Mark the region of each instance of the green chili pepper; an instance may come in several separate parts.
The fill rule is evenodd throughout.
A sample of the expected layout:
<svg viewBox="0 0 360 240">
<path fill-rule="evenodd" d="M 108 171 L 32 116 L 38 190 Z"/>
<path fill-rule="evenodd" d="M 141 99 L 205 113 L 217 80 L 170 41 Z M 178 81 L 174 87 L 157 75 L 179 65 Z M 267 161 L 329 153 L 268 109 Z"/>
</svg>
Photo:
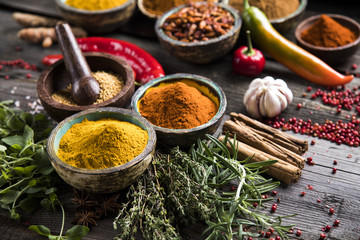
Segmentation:
<svg viewBox="0 0 360 240">
<path fill-rule="evenodd" d="M 335 70 L 317 57 L 298 46 L 285 38 L 274 29 L 265 14 L 261 10 L 256 7 L 249 5 L 248 0 L 244 0 L 244 10 L 242 14 L 243 24 L 245 30 L 250 30 L 251 34 L 251 37 L 261 50 L 268 53 L 271 57 L 291 70 L 295 73 L 304 78 L 315 83 L 328 86 L 333 86 L 344 85 L 350 82 L 354 76 L 350 75 L 344 76 Z"/>
</svg>

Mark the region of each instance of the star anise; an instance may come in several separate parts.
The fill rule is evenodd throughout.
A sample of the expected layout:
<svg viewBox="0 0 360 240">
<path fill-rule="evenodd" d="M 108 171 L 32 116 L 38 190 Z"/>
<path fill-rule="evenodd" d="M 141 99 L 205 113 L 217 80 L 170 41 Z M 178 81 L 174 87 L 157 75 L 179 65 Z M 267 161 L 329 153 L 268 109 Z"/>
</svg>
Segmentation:
<svg viewBox="0 0 360 240">
<path fill-rule="evenodd" d="M 97 201 L 98 201 L 96 214 L 99 216 L 103 216 L 101 215 L 107 216 L 109 212 L 113 213 L 117 211 L 121 208 L 121 205 L 118 203 L 117 202 L 120 195 L 118 194 L 110 196 L 105 196 L 101 195 L 97 196 Z"/>
<path fill-rule="evenodd" d="M 78 190 L 74 188 L 73 190 L 74 194 L 75 197 L 71 199 L 72 202 L 77 205 L 76 208 L 78 210 L 89 210 L 97 204 L 97 202 L 92 200 L 89 200 L 90 196 L 90 194 L 80 190 Z"/>
<path fill-rule="evenodd" d="M 75 217 L 72 222 L 72 224 L 77 225 L 82 225 L 88 227 L 92 226 L 96 226 L 97 224 L 95 219 L 98 219 L 99 217 L 91 211 L 83 210 L 75 213 Z"/>
</svg>

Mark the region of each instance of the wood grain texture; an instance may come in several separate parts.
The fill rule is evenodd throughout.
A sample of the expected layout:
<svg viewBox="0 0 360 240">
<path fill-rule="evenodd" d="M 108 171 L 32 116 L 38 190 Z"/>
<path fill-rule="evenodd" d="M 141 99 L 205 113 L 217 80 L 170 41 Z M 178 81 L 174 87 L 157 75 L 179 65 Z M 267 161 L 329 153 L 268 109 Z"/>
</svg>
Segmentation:
<svg viewBox="0 0 360 240">
<path fill-rule="evenodd" d="M 271 206 L 279 197 L 281 200 L 274 216 L 298 213 L 296 217 L 288 218 L 283 221 L 288 224 L 295 224 L 302 232 L 301 238 L 293 234 L 289 235 L 290 239 L 298 239 L 317 240 L 322 232 L 321 228 L 332 224 L 335 219 L 339 219 L 342 223 L 327 234 L 329 240 L 357 240 L 360 236 L 360 202 L 359 198 L 360 184 L 360 148 L 353 148 L 342 145 L 337 145 L 331 142 L 288 132 L 307 141 L 316 140 L 316 145 L 310 145 L 309 150 L 303 157 L 312 157 L 316 164 L 312 166 L 305 164 L 300 180 L 296 183 L 288 186 L 282 185 L 277 189 L 278 193 L 264 211 L 268 214 Z M 217 82 L 224 89 L 228 102 L 227 115 L 231 112 L 247 113 L 242 103 L 243 96 L 252 78 L 234 75 L 231 68 L 231 53 L 213 63 L 205 65 L 195 65 L 183 62 L 172 57 L 162 48 L 156 39 L 146 39 L 137 35 L 129 35 L 113 33 L 104 36 L 125 40 L 138 45 L 154 56 L 162 65 L 167 74 L 184 72 L 198 74 L 209 78 Z M 281 65 L 267 57 L 266 67 L 260 77 L 264 77 L 268 75 L 285 80 L 294 95 L 294 100 L 281 116 L 285 118 L 295 117 L 322 123 L 327 119 L 335 121 L 339 119 L 346 121 L 346 115 L 353 113 L 345 110 L 337 116 L 334 108 L 322 104 L 319 99 L 311 100 L 310 95 L 303 97 L 306 87 L 312 85 L 313 91 L 322 86 L 311 83 L 297 76 Z M 16 34 L 21 28 L 11 18 L 12 8 L 0 8 L 0 60 L 12 60 L 21 58 L 37 65 L 43 70 L 41 59 L 44 55 L 60 53 L 57 44 L 45 50 L 39 45 L 31 44 L 17 39 Z M 29 230 L 23 222 L 27 221 L 33 224 L 40 224 L 50 227 L 54 233 L 58 232 L 61 219 L 61 212 L 54 213 L 40 210 L 32 214 L 26 214 L 22 222 L 16 222 L 9 219 L 5 211 L 0 210 L 0 233 L 1 239 L 45 239 Z M 36 82 L 39 72 L 31 72 L 33 78 L 27 79 L 24 73 L 15 71 L 7 72 L 0 72 L 0 100 L 14 99 L 19 100 L 21 108 L 31 110 L 30 104 L 36 100 Z M 318 1 L 309 1 L 305 16 L 328 12 L 346 15 L 360 21 L 359 11 L 354 1 L 345 0 L 340 2 L 330 1 L 325 4 Z M 113 216 L 99 221 L 97 227 L 93 228 L 85 239 L 95 240 L 102 239 L 111 239 L 117 234 L 112 225 Z M 58 192 L 63 201 L 66 212 L 66 220 L 65 231 L 72 226 L 70 222 L 74 215 L 74 207 L 69 199 L 72 195 L 71 188 L 67 188 Z M 360 65 L 360 48 L 355 55 L 336 69 L 342 72 L 352 71 L 360 74 L 360 67 L 355 70 L 350 68 L 353 63 Z M 205 227 L 199 223 L 184 230 L 184 236 L 197 240 L 204 239 L 201 233 Z M 36 1 L 37 7 L 46 8 L 48 1 Z M 349 87 L 360 86 L 360 78 L 355 78 Z M 236 47 L 246 43 L 242 33 Z M 335 166 L 338 170 L 336 174 L 332 174 L 334 159 L 339 163 Z M 294 41 L 293 31 L 285 35 L 289 39 Z M 334 215 L 329 215 L 329 207 L 335 207 Z M 297 110 L 296 103 L 303 103 L 303 108 Z M 11 74 L 9 81 L 4 79 L 5 74 Z M 15 46 L 20 46 L 23 51 L 15 51 Z M 306 196 L 299 196 L 302 191 L 306 192 Z M 313 186 L 313 190 L 306 189 L 309 185 Z M 321 199 L 320 204 L 316 199 Z"/>
</svg>

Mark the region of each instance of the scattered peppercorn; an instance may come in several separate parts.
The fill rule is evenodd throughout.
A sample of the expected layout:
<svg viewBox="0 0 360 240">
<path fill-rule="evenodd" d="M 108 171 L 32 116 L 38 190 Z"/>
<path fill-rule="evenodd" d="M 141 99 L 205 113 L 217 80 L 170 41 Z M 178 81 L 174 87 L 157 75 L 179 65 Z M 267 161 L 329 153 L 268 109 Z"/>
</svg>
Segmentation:
<svg viewBox="0 0 360 240">
<path fill-rule="evenodd" d="M 302 104 L 300 103 L 298 103 L 297 106 L 298 109 L 302 108 Z"/>
<path fill-rule="evenodd" d="M 265 237 L 269 238 L 271 236 L 271 232 L 266 232 L 265 235 Z"/>
<path fill-rule="evenodd" d="M 275 229 L 271 227 L 267 230 L 273 234 L 275 230 L 273 230 Z"/>
<path fill-rule="evenodd" d="M 278 204 L 274 203 L 271 208 L 271 212 L 275 212 L 277 209 L 277 205 Z"/>
<path fill-rule="evenodd" d="M 281 240 L 281 237 L 280 236 L 276 236 L 275 239 L 276 240 Z"/>
<path fill-rule="evenodd" d="M 272 193 L 274 195 L 278 194 L 277 193 L 277 191 L 273 190 Z"/>
<path fill-rule="evenodd" d="M 305 196 L 306 193 L 304 191 L 300 193 L 300 196 Z"/>
<path fill-rule="evenodd" d="M 325 233 L 321 233 L 320 235 L 320 239 L 325 239 L 326 238 L 326 234 Z"/>
<path fill-rule="evenodd" d="M 321 199 L 317 199 L 317 201 L 319 204 L 322 200 Z"/>
<path fill-rule="evenodd" d="M 352 64 L 352 69 L 355 69 L 353 70 L 357 69 L 358 65 L 357 67 L 357 64 L 353 63 L 355 64 Z"/>
<path fill-rule="evenodd" d="M 335 211 L 334 208 L 330 208 L 329 211 L 330 214 L 334 214 Z"/>
<path fill-rule="evenodd" d="M 330 225 L 326 225 L 325 230 L 327 232 L 329 232 L 331 230 L 331 226 Z"/>
<path fill-rule="evenodd" d="M 335 220 L 333 224 L 334 226 L 338 226 L 340 223 L 340 221 L 339 220 Z"/>
<path fill-rule="evenodd" d="M 332 172 L 334 175 L 337 171 L 337 169 L 335 168 L 334 169 L 333 167 Z"/>
<path fill-rule="evenodd" d="M 342 120 L 338 120 L 335 124 L 333 121 L 327 120 L 322 124 L 314 123 L 309 119 L 306 121 L 294 117 L 287 120 L 277 117 L 271 119 L 267 119 L 265 123 L 275 128 L 280 128 L 284 131 L 292 130 L 295 133 L 299 133 L 303 135 L 307 135 L 334 142 L 339 145 L 341 144 L 345 144 L 350 146 L 357 147 L 360 145 L 360 118 L 356 118 L 354 113 L 351 118 L 347 123 Z M 359 113 L 360 111 L 360 105 L 359 107 Z"/>
<path fill-rule="evenodd" d="M 337 160 L 334 160 L 333 163 L 335 165 L 337 165 Z"/>
<path fill-rule="evenodd" d="M 310 92 L 312 89 L 311 85 L 310 87 L 309 85 L 306 89 L 307 92 Z"/>
<path fill-rule="evenodd" d="M 312 140 L 310 144 L 313 145 L 315 145 L 316 141 L 315 143 L 315 140 Z"/>
<path fill-rule="evenodd" d="M 301 236 L 302 232 L 301 230 L 297 230 L 296 234 L 297 236 Z"/>
<path fill-rule="evenodd" d="M 256 203 L 255 201 L 252 205 L 254 206 L 252 207 L 257 207 L 258 205 L 257 201 Z"/>
</svg>

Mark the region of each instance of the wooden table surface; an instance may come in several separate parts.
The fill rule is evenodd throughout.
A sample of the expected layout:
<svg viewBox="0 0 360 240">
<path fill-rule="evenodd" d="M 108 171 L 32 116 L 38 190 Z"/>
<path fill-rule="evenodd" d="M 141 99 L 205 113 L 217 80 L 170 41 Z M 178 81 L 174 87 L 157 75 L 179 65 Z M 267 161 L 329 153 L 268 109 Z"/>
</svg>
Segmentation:
<svg viewBox="0 0 360 240">
<path fill-rule="evenodd" d="M 297 214 L 297 216 L 284 220 L 288 224 L 294 224 L 303 232 L 299 238 L 294 234 L 289 235 L 290 239 L 319 239 L 321 229 L 327 225 L 331 225 L 336 218 L 340 220 L 340 226 L 332 229 L 327 235 L 329 239 L 339 239 L 356 240 L 360 238 L 360 149 L 346 146 L 302 135 L 295 135 L 309 141 L 316 139 L 316 144 L 310 147 L 305 157 L 311 156 L 316 163 L 314 166 L 306 165 L 298 182 L 289 186 L 281 185 L 278 189 L 278 196 L 281 200 L 275 215 Z M 207 65 L 192 65 L 173 58 L 161 48 L 156 38 L 151 37 L 141 37 L 145 34 L 130 34 L 126 29 L 104 36 L 125 40 L 136 44 L 150 53 L 162 64 L 166 74 L 177 73 L 191 73 L 205 76 L 214 80 L 223 88 L 228 101 L 227 114 L 234 112 L 247 113 L 242 102 L 243 96 L 250 82 L 254 78 L 233 75 L 231 67 L 232 52 L 215 62 Z M 0 7 L 0 60 L 12 60 L 20 58 L 39 67 L 40 71 L 45 68 L 41 65 L 41 58 L 46 55 L 60 53 L 57 44 L 45 50 L 40 46 L 19 40 L 16 35 L 20 29 L 19 25 L 12 20 L 11 15 L 16 9 L 27 9 L 28 5 L 33 7 L 28 11 L 56 15 L 52 1 L 8 1 L 0 0 Z M 318 100 L 313 100 L 308 96 L 302 97 L 308 86 L 312 86 L 313 92 L 318 88 L 327 89 L 309 82 L 296 75 L 274 60 L 267 58 L 266 66 L 260 77 L 264 77 L 268 75 L 285 80 L 294 95 L 294 100 L 281 116 L 285 118 L 295 117 L 322 123 L 327 119 L 334 121 L 341 119 L 348 122 L 346 115 L 351 115 L 354 111 L 344 111 L 340 114 L 336 114 L 334 108 L 324 105 Z M 24 77 L 27 72 L 7 71 L 0 71 L 0 100 L 15 99 L 21 108 L 33 111 L 37 101 L 36 90 L 36 80 L 41 72 L 31 72 L 32 78 Z M 40 224 L 50 227 L 54 233 L 58 232 L 61 224 L 61 212 L 56 213 L 40 210 L 30 215 L 25 215 L 23 222 L 17 222 L 10 219 L 5 210 L 0 210 L 0 239 L 44 239 L 26 228 L 26 221 L 32 224 Z M 335 13 L 349 16 L 360 22 L 360 13 L 355 1 L 342 0 L 344 1 L 326 1 L 326 4 L 309 0 L 304 16 L 309 16 L 322 13 Z M 98 226 L 92 229 L 85 239 L 112 239 L 116 234 L 112 226 L 113 216 L 99 221 Z M 348 71 L 360 74 L 360 50 L 359 48 L 355 55 L 335 69 L 343 73 Z M 66 217 L 65 229 L 71 228 L 71 220 L 74 215 L 74 206 L 67 200 L 65 203 Z M 204 239 L 201 235 L 202 227 L 194 226 L 186 230 L 190 239 Z M 73 195 L 70 187 L 58 192 L 61 199 L 68 199 Z M 347 87 L 360 86 L 360 78 L 356 77 Z M 336 174 L 332 174 L 333 160 L 338 161 Z M 294 42 L 293 31 L 284 35 Z M 334 207 L 336 212 L 332 215 L 328 214 L 330 207 Z M 359 66 L 355 71 L 350 67 L 354 62 Z M 300 110 L 295 106 L 299 103 L 304 104 Z M 245 44 L 241 38 L 236 46 Z M 301 191 L 306 191 L 306 196 L 300 197 Z M 12 77 L 8 80 L 4 79 L 6 74 Z M 308 185 L 313 186 L 313 190 L 307 190 Z M 16 51 L 17 47 L 21 47 L 21 51 Z M 321 199 L 320 204 L 316 199 Z"/>
</svg>

